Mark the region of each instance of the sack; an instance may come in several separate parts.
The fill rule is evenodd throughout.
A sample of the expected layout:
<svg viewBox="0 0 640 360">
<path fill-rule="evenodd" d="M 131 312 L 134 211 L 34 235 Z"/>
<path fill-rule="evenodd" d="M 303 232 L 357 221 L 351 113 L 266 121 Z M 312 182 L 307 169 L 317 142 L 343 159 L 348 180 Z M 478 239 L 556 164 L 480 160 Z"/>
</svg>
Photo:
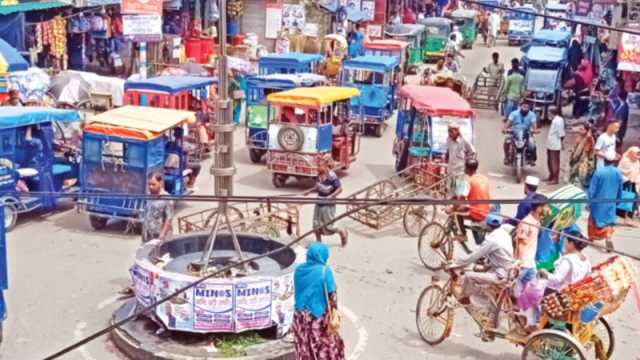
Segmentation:
<svg viewBox="0 0 640 360">
<path fill-rule="evenodd" d="M 635 200 L 636 198 L 636 193 L 631 189 L 628 186 L 624 188 L 623 189 L 621 193 L 621 200 Z M 617 209 L 630 213 L 633 212 L 634 206 L 634 202 L 632 201 L 626 201 L 617 204 Z"/>
<path fill-rule="evenodd" d="M 324 268 L 324 289 L 327 311 L 327 331 L 331 334 L 338 334 L 341 324 L 342 316 L 339 310 L 332 307 L 330 303 L 329 298 L 326 280 L 326 265 Z"/>
</svg>

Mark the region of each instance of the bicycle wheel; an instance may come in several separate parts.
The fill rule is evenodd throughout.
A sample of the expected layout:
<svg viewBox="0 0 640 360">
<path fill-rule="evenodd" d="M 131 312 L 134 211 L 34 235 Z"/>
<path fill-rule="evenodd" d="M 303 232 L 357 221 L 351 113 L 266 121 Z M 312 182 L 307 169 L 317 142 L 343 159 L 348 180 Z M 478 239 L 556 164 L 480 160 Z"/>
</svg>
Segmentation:
<svg viewBox="0 0 640 360">
<path fill-rule="evenodd" d="M 410 236 L 415 237 L 419 236 L 420 232 L 426 224 L 435 220 L 436 209 L 435 205 L 426 206 L 409 206 L 405 211 L 403 217 L 403 226 L 406 233 Z"/>
<path fill-rule="evenodd" d="M 615 339 L 613 331 L 609 323 L 605 320 L 602 316 L 594 326 L 592 331 L 592 335 L 595 335 L 601 341 L 602 347 L 602 354 L 606 354 L 606 359 L 611 359 L 613 353 L 615 348 Z M 594 354 L 596 359 L 602 358 L 598 356 L 599 348 L 598 350 L 596 344 L 593 340 L 587 345 L 587 349 L 590 354 L 588 355 Z"/>
<path fill-rule="evenodd" d="M 570 334 L 561 331 L 548 329 L 534 333 L 532 337 L 527 341 L 522 354 L 522 360 L 532 359 L 547 360 L 571 359 L 576 360 L 586 360 L 584 348 Z"/>
<path fill-rule="evenodd" d="M 425 267 L 430 270 L 435 271 L 442 269 L 447 260 L 451 260 L 453 255 L 453 244 L 445 227 L 436 222 L 431 222 L 423 228 L 419 235 L 418 246 L 418 253 L 421 260 Z"/>
<path fill-rule="evenodd" d="M 450 334 L 453 323 L 453 309 L 447 305 L 447 297 L 440 285 L 432 284 L 423 290 L 418 299 L 416 310 L 416 324 L 420 335 L 424 341 L 430 345 L 434 346 L 445 340 Z"/>
</svg>

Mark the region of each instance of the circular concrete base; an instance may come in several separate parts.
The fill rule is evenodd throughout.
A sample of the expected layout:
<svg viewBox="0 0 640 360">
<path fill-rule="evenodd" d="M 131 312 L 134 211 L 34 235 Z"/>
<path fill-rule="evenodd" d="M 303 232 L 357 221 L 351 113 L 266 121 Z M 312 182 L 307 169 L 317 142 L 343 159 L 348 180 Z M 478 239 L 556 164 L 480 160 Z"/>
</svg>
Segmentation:
<svg viewBox="0 0 640 360">
<path fill-rule="evenodd" d="M 158 325 L 148 318 L 143 316 L 131 321 L 111 332 L 111 338 L 119 349 L 126 355 L 132 359 L 141 360 L 194 360 L 217 359 L 248 360 L 291 360 L 295 359 L 293 342 L 284 339 L 272 340 L 266 340 L 262 343 L 244 348 L 245 355 L 237 357 L 228 357 L 217 351 L 211 344 L 212 335 L 177 332 L 167 332 L 156 336 Z M 112 324 L 132 314 L 136 309 L 136 299 L 132 298 L 123 304 L 119 309 L 115 311 L 111 320 Z"/>
</svg>

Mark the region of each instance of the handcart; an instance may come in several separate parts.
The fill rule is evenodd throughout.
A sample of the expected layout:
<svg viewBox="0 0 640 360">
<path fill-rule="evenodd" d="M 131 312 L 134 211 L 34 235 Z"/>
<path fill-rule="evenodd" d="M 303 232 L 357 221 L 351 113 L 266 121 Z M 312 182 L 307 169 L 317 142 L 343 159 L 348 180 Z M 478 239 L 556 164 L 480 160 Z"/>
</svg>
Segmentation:
<svg viewBox="0 0 640 360">
<path fill-rule="evenodd" d="M 252 207 L 247 204 L 231 204 L 228 208 L 229 220 L 235 231 L 261 234 L 269 237 L 273 239 L 279 239 L 283 233 L 300 237 L 300 210 L 298 206 L 282 204 L 262 203 L 257 206 Z M 193 232 L 204 231 L 212 227 L 218 212 L 218 208 L 213 208 L 200 211 L 190 214 L 178 218 L 178 229 L 181 234 Z M 219 225 L 220 229 L 224 230 L 228 224 L 220 223 Z"/>
<path fill-rule="evenodd" d="M 471 94 L 471 103 L 474 108 L 485 109 L 498 109 L 500 92 L 503 85 L 503 76 L 496 77 L 490 76 L 482 71 L 476 78 L 470 94 Z"/>
</svg>

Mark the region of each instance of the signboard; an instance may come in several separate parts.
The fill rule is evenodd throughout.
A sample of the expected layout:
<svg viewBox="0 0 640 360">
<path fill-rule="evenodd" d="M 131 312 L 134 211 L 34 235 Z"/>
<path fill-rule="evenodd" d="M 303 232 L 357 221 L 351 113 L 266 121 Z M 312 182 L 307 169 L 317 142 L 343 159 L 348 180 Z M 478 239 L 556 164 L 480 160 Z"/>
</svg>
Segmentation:
<svg viewBox="0 0 640 360">
<path fill-rule="evenodd" d="M 195 287 L 194 292 L 194 309 L 195 319 L 193 328 L 197 330 L 218 331 L 234 331 L 233 307 L 234 289 L 233 284 L 226 283 L 222 284 L 204 283 Z"/>
<path fill-rule="evenodd" d="M 525 33 L 534 31 L 533 30 L 534 24 L 534 20 L 517 20 L 513 19 L 515 20 L 509 20 L 509 23 L 508 28 L 510 32 L 525 32 Z"/>
<path fill-rule="evenodd" d="M 158 317 L 169 329 L 176 330 L 189 330 L 193 328 L 193 290 L 189 290 L 176 296 L 170 300 L 156 307 L 155 312 Z M 175 292 L 182 287 L 186 286 L 189 282 L 185 281 L 177 281 L 171 278 L 162 276 L 158 278 L 158 282 L 155 293 L 155 299 L 157 301 Z"/>
<path fill-rule="evenodd" d="M 162 19 L 161 15 L 123 15 L 123 34 L 125 39 L 135 41 L 158 41 L 162 40 Z"/>
<path fill-rule="evenodd" d="M 262 281 L 250 282 L 236 284 L 235 289 L 235 297 L 236 311 L 235 316 L 237 332 L 252 329 L 256 329 L 265 328 L 271 325 L 272 286 L 271 280 L 266 280 Z"/>
<path fill-rule="evenodd" d="M 361 9 L 368 15 L 366 20 L 370 21 L 374 20 L 375 16 L 375 1 L 362 1 L 362 5 Z"/>
<path fill-rule="evenodd" d="M 278 37 L 278 33 L 281 31 L 283 23 L 283 5 L 280 3 L 267 3 L 266 6 L 265 31 L 265 38 L 271 39 L 275 39 Z"/>
<path fill-rule="evenodd" d="M 367 31 L 367 35 L 371 38 L 381 38 L 382 36 L 382 25 L 377 25 L 369 24 L 366 29 Z"/>
<path fill-rule="evenodd" d="M 576 4 L 575 13 L 576 15 L 581 16 L 588 16 L 591 11 L 592 7 L 592 0 L 578 0 Z"/>
<path fill-rule="evenodd" d="M 304 29 L 305 21 L 306 17 L 304 7 L 304 5 L 297 5 L 287 4 L 283 6 L 282 17 L 282 28 L 291 30 L 300 29 L 300 30 Z"/>
<path fill-rule="evenodd" d="M 124 14 L 138 14 L 157 15 L 162 16 L 163 8 L 163 0 L 122 0 L 121 7 L 121 12 Z"/>
<path fill-rule="evenodd" d="M 627 33 L 621 33 L 618 51 L 618 71 L 625 71 L 640 72 L 640 36 Z"/>
</svg>

